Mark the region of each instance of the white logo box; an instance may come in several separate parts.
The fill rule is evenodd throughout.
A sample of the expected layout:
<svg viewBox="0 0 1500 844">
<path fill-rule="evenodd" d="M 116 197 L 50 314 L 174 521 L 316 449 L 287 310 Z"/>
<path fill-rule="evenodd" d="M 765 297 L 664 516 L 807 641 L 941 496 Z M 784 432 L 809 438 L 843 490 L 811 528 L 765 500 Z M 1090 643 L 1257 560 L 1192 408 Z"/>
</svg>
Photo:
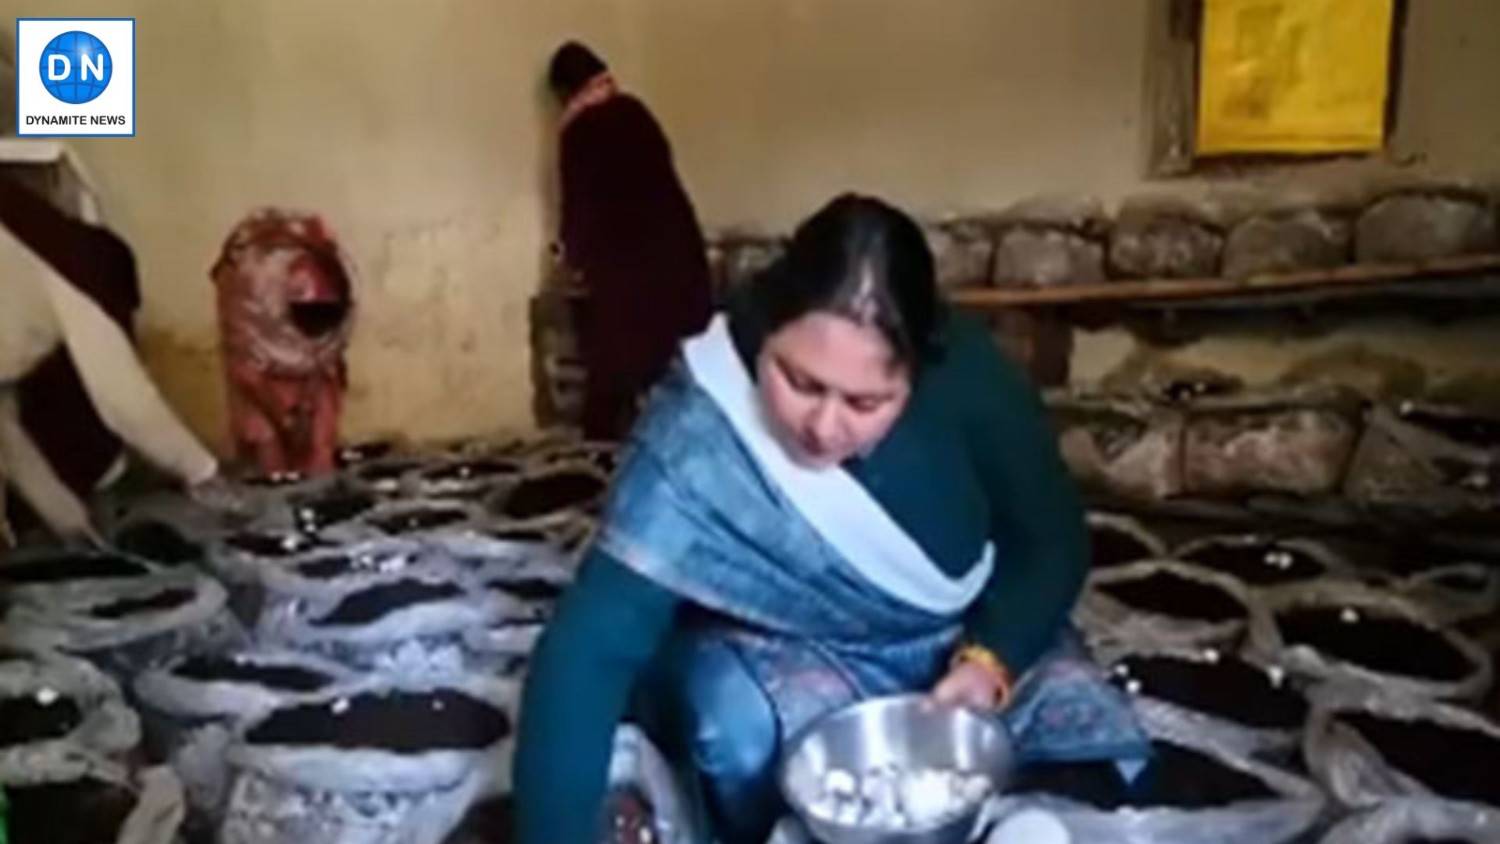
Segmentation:
<svg viewBox="0 0 1500 844">
<path fill-rule="evenodd" d="M 136 133 L 135 18 L 18 18 L 16 23 L 17 133 L 18 137 L 133 137 Z M 57 36 L 70 31 L 86 32 L 104 43 L 113 65 L 108 86 L 99 96 L 87 103 L 71 104 L 55 98 L 44 85 L 42 59 L 46 46 Z"/>
</svg>

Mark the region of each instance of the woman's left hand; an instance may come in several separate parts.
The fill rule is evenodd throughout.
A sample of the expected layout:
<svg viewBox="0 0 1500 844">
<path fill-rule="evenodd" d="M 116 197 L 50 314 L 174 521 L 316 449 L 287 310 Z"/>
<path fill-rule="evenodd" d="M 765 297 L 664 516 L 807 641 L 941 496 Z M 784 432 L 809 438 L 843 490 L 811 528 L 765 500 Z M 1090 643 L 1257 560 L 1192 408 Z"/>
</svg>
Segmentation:
<svg viewBox="0 0 1500 844">
<path fill-rule="evenodd" d="M 1001 707 L 1008 701 L 1010 690 L 1008 680 L 980 662 L 966 660 L 955 663 L 934 688 L 931 696 L 940 704 L 964 706 L 985 710 Z"/>
</svg>

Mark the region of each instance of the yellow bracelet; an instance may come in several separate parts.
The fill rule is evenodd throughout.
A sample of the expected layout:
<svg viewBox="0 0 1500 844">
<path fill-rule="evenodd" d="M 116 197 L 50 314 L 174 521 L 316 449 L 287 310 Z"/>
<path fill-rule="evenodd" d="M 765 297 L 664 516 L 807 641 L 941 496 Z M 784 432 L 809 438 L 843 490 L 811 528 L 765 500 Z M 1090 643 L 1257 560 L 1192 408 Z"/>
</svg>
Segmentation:
<svg viewBox="0 0 1500 844">
<path fill-rule="evenodd" d="M 996 706 L 1003 706 L 1009 700 L 1014 680 L 1009 670 L 995 653 L 982 645 L 971 643 L 961 647 L 954 653 L 952 664 L 956 665 L 965 662 L 970 662 L 985 668 L 996 678 L 998 687 Z"/>
</svg>

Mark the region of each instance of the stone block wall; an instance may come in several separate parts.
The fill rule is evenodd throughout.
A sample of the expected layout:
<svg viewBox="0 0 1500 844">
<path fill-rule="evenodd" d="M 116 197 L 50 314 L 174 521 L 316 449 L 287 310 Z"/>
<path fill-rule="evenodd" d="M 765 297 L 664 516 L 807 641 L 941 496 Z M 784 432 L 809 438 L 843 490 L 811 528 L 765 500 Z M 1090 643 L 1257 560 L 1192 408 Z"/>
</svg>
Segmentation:
<svg viewBox="0 0 1500 844">
<path fill-rule="evenodd" d="M 1262 275 L 1321 270 L 1357 263 L 1407 262 L 1500 251 L 1500 221 L 1495 193 L 1468 185 L 1409 185 L 1364 196 L 1311 197 L 1292 204 L 1280 197 L 1194 198 L 1157 194 L 1127 198 L 1112 214 L 1095 198 L 1033 197 L 992 212 L 925 220 L 921 224 L 934 255 L 939 285 L 946 290 L 987 287 L 1028 288 L 1102 284 L 1118 280 L 1228 277 L 1242 280 Z M 567 306 L 558 292 L 540 295 L 534 334 L 540 415 L 543 421 L 567 422 L 577 418 L 583 376 Z M 785 250 L 786 234 L 730 229 L 709 234 L 708 255 L 717 298 L 750 280 L 774 262 Z M 1005 347 L 1032 365 L 1040 355 L 1035 340 L 1002 337 Z M 1002 332 L 1017 319 L 1000 316 Z"/>
<path fill-rule="evenodd" d="M 1408 186 L 1351 202 L 1345 197 L 1288 204 L 1273 196 L 1233 201 L 1153 195 L 1128 198 L 1111 216 L 1097 200 L 1037 198 L 1019 202 L 1003 210 L 923 222 L 934 256 L 940 285 L 946 289 L 989 286 L 1009 288 L 1102 283 L 1118 279 L 1229 278 L 1324 269 L 1352 263 L 1404 262 L 1500 251 L 1500 227 L 1495 196 L 1486 190 L 1451 185 Z M 775 235 L 728 232 L 713 238 L 709 251 L 723 289 L 742 283 L 777 257 L 785 240 Z"/>
</svg>

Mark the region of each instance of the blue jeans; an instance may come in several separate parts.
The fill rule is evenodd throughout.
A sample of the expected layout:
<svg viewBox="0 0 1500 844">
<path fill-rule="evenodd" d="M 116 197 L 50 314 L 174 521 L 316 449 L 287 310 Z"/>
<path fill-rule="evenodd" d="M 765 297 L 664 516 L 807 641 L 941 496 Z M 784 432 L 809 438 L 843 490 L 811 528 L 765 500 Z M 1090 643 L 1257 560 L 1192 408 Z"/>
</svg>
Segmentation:
<svg viewBox="0 0 1500 844">
<path fill-rule="evenodd" d="M 680 630 L 671 637 L 637 688 L 635 711 L 638 722 L 688 782 L 699 815 L 704 816 L 715 840 L 724 844 L 764 844 L 784 809 L 775 780 L 781 731 L 769 698 L 733 647 Z"/>
</svg>

